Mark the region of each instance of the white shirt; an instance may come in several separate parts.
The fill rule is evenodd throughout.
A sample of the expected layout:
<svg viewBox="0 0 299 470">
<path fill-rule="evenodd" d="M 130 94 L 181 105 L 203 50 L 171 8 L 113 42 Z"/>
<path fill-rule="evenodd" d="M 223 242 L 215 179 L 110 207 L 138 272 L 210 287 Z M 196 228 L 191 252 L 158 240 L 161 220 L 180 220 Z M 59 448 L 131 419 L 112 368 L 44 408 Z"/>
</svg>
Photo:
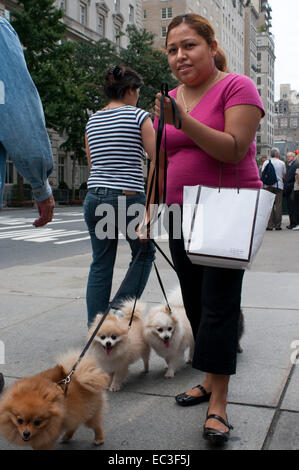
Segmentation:
<svg viewBox="0 0 299 470">
<path fill-rule="evenodd" d="M 281 160 L 275 157 L 274 157 L 270 159 L 275 169 L 276 174 L 278 182 L 278 186 L 277 183 L 276 184 L 270 186 L 276 188 L 278 187 L 278 189 L 283 189 L 284 185 L 283 180 L 284 175 L 286 175 L 286 167 L 285 163 Z M 266 160 L 263 165 L 261 171 L 263 171 L 265 167 L 268 163 L 268 160 Z"/>
</svg>

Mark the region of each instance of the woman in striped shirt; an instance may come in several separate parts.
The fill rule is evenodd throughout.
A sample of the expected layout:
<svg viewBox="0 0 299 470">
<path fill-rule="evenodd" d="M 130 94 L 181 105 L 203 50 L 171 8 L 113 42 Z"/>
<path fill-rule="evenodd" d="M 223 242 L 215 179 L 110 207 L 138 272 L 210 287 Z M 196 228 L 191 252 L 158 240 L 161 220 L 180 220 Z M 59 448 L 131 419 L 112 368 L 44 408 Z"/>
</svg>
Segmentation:
<svg viewBox="0 0 299 470">
<path fill-rule="evenodd" d="M 115 66 L 105 74 L 104 91 L 109 101 L 106 107 L 91 116 L 86 127 L 86 151 L 90 169 L 90 175 L 88 181 L 88 191 L 84 204 L 84 213 L 91 239 L 93 258 L 90 268 L 86 295 L 89 326 L 98 312 L 105 312 L 108 307 L 111 291 L 113 272 L 118 242 L 118 231 L 123 233 L 130 245 L 132 257 L 130 267 L 140 250 L 141 250 L 133 268 L 126 277 L 112 307 L 116 309 L 124 298 L 140 297 L 148 280 L 155 254 L 153 242 L 141 243 L 135 231 L 140 221 L 136 219 L 136 210 L 142 218 L 145 203 L 144 184 L 142 165 L 142 157 L 145 150 L 151 159 L 155 150 L 155 134 L 149 113 L 136 107 L 139 95 L 139 90 L 143 83 L 141 77 L 133 70 L 127 67 Z"/>
</svg>

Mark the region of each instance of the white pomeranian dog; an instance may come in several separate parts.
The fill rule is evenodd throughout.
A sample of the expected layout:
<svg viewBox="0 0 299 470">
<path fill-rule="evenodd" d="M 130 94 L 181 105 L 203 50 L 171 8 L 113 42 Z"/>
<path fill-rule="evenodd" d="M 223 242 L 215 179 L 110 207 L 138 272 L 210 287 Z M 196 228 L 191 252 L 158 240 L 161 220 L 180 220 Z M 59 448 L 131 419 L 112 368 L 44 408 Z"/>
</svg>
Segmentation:
<svg viewBox="0 0 299 470">
<path fill-rule="evenodd" d="M 194 340 L 192 330 L 184 308 L 180 286 L 179 286 L 169 295 L 169 304 L 171 312 L 167 306 L 162 304 L 158 306 L 151 308 L 147 317 L 145 324 L 145 335 L 148 342 L 158 355 L 164 358 L 168 367 L 165 376 L 167 378 L 172 378 L 177 368 L 183 364 L 185 360 L 185 351 L 189 349 L 188 354 L 187 363 L 191 363 L 194 352 Z"/>
<path fill-rule="evenodd" d="M 126 301 L 119 307 L 118 314 L 109 313 L 100 328 L 92 343 L 92 347 L 98 362 L 102 369 L 111 376 L 109 391 L 119 391 L 128 373 L 129 365 L 142 358 L 144 363 L 144 373 L 148 372 L 149 366 L 150 347 L 145 337 L 144 330 L 144 323 L 142 317 L 145 311 L 145 305 L 140 302 L 136 303 L 132 324 L 129 329 L 129 324 L 133 307 L 135 301 L 131 299 Z M 102 314 L 97 315 L 89 331 L 89 337 L 91 336 L 101 318 Z"/>
</svg>

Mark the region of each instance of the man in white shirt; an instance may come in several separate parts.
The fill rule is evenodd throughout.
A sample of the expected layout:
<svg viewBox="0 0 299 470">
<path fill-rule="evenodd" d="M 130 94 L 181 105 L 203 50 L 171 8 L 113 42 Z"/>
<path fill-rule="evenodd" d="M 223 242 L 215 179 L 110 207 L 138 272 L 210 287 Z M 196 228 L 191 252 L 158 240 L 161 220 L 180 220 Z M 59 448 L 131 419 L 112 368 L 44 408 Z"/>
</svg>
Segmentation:
<svg viewBox="0 0 299 470">
<path fill-rule="evenodd" d="M 276 173 L 277 181 L 274 185 L 268 186 L 264 186 L 265 189 L 275 194 L 276 195 L 273 207 L 268 223 L 267 230 L 281 230 L 282 212 L 283 193 L 284 185 L 284 181 L 286 174 L 286 166 L 284 162 L 280 160 L 280 156 L 279 149 L 275 148 L 272 148 L 270 154 L 272 163 L 274 167 Z M 262 171 L 269 162 L 268 160 L 263 163 Z"/>
</svg>

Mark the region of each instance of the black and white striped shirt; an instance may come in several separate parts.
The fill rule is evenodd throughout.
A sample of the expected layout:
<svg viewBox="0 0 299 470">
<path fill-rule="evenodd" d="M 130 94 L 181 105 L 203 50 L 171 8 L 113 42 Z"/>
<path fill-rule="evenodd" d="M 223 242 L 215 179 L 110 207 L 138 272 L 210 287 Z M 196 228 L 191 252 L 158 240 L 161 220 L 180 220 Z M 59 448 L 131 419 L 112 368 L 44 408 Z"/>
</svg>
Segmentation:
<svg viewBox="0 0 299 470">
<path fill-rule="evenodd" d="M 97 112 L 91 116 L 87 124 L 86 129 L 87 138 L 90 152 L 91 165 L 90 175 L 88 181 L 88 188 L 105 187 L 144 192 L 144 180 L 142 166 L 142 156 L 144 152 L 141 135 L 141 127 L 144 121 L 150 114 L 142 109 L 131 106 L 123 106 L 110 110 L 102 110 Z"/>
</svg>

